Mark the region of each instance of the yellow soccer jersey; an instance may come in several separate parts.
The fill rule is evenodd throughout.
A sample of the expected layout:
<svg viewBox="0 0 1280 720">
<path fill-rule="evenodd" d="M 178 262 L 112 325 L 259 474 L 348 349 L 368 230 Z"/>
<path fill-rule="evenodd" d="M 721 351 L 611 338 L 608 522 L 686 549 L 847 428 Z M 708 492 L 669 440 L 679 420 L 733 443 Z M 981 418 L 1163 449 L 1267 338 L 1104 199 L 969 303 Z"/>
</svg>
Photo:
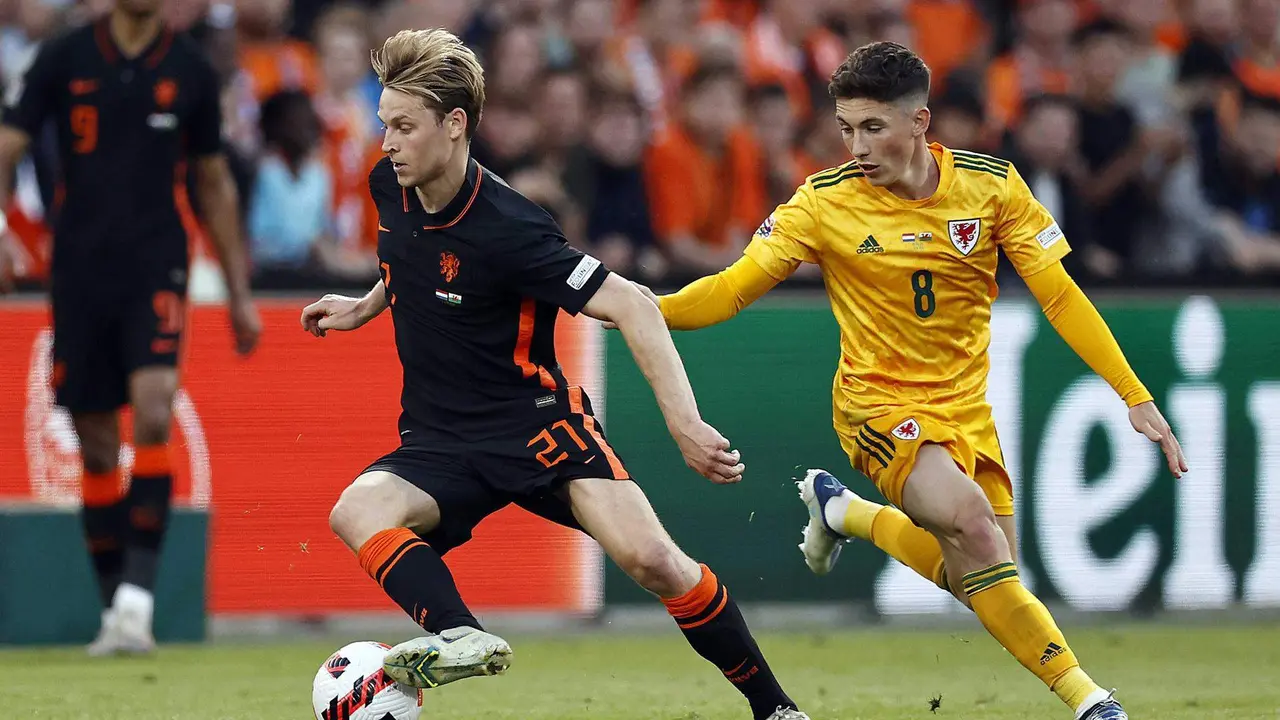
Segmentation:
<svg viewBox="0 0 1280 720">
<path fill-rule="evenodd" d="M 841 329 L 841 362 L 834 382 L 854 415 L 866 416 L 889 404 L 926 403 L 935 406 L 984 402 L 987 383 L 991 306 L 997 294 L 995 278 L 999 248 L 1024 277 L 1050 266 L 1069 252 L 1068 242 L 1050 214 L 1034 197 L 1011 163 L 982 154 L 946 148 L 936 143 L 929 146 L 940 167 L 940 183 L 932 197 L 917 201 L 905 200 L 867 182 L 853 163 L 813 175 L 760 226 L 745 253 L 777 280 L 785 279 L 802 261 L 820 265 L 835 317 Z"/>
</svg>

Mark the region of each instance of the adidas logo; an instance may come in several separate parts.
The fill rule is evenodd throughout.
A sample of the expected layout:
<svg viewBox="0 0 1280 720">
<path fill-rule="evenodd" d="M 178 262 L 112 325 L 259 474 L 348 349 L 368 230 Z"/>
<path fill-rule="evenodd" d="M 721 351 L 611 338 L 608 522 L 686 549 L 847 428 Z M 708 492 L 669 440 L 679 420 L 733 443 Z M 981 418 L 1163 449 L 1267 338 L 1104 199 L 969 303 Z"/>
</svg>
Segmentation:
<svg viewBox="0 0 1280 720">
<path fill-rule="evenodd" d="M 876 240 L 873 235 L 868 235 L 867 237 L 857 250 L 857 254 L 880 253 L 884 252 L 884 249 Z"/>
<path fill-rule="evenodd" d="M 1050 661 L 1064 652 L 1063 648 L 1055 643 L 1050 642 L 1046 648 L 1039 661 L 1042 666 L 1046 664 Z"/>
</svg>

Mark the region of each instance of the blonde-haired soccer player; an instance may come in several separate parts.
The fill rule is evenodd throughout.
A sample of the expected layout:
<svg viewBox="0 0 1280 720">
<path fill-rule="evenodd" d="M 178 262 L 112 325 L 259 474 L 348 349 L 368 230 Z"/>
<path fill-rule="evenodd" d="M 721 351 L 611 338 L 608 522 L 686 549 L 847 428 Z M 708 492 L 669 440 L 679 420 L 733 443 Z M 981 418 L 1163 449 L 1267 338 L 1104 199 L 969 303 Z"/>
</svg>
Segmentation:
<svg viewBox="0 0 1280 720">
<path fill-rule="evenodd" d="M 1175 476 L 1188 469 L 1180 447 L 1146 389 L 1135 376 L 1101 317 L 1060 265 L 1069 242 L 1009 161 L 927 143 L 929 70 L 916 54 L 895 43 L 876 43 L 856 49 L 833 74 L 829 88 L 841 133 L 854 161 L 812 176 L 760 226 L 743 256 L 729 268 L 657 300 L 671 329 L 696 329 L 727 320 L 806 262 L 819 265 L 841 333 L 841 359 L 833 387 L 834 425 L 854 467 L 868 475 L 892 505 L 882 506 L 855 495 L 827 472 L 812 469 L 798 485 L 811 517 L 801 548 L 812 571 L 828 573 L 845 538 L 867 539 L 969 605 L 994 637 L 1084 720 L 1125 720 L 1124 708 L 1085 673 L 1045 606 L 1022 585 L 1018 577 L 1011 488 L 986 396 L 990 323 L 998 251 L 1004 250 L 1061 336 L 1129 405 L 1132 427 L 1162 447 Z"/>
<path fill-rule="evenodd" d="M 510 644 L 485 630 L 463 600 L 442 555 L 468 542 L 482 519 L 513 503 L 546 519 L 588 533 L 623 571 L 662 602 L 692 648 L 744 697 L 754 720 L 810 720 L 781 688 L 731 594 L 711 569 L 687 556 L 666 533 L 643 492 L 609 442 L 585 391 L 566 379 L 555 354 L 555 324 L 560 311 L 615 322 L 649 383 L 687 465 L 719 485 L 738 482 L 744 467 L 728 440 L 701 418 L 688 378 L 660 313 L 636 287 L 569 244 L 550 215 L 478 164 L 470 155 L 470 141 L 481 118 L 484 99 L 483 70 L 471 50 L 444 29 L 400 31 L 374 55 L 373 64 L 382 86 L 378 115 L 386 126 L 382 148 L 386 155 L 370 172 L 370 192 L 379 212 L 378 251 L 382 278 L 363 299 L 328 295 L 303 309 L 301 327 L 319 337 L 358 328 L 388 310 L 403 371 L 398 447 L 370 464 L 343 492 L 330 513 L 330 526 L 389 597 L 429 634 L 390 647 L 382 669 L 396 682 L 422 688 L 506 671 L 513 657 Z"/>
</svg>

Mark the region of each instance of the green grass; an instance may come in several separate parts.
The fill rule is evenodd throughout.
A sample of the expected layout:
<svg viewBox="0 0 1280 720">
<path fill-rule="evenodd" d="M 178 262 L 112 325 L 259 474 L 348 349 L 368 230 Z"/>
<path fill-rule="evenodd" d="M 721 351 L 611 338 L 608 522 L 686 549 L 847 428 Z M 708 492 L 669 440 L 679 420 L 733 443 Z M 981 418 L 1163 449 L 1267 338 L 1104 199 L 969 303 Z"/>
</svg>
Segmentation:
<svg viewBox="0 0 1280 720">
<path fill-rule="evenodd" d="M 78 649 L 0 650 L 5 673 L 0 689 L 4 717 L 38 720 L 217 720 L 309 718 L 310 682 L 320 663 L 346 638 L 324 643 L 232 644 L 163 647 L 155 659 L 88 660 Z M 1072 717 L 1049 692 L 979 629 L 960 632 L 870 631 L 764 635 L 759 639 L 782 683 L 814 720 L 973 718 L 1014 719 Z M 556 639 L 512 637 L 516 660 L 506 677 L 470 679 L 427 693 L 423 720 L 439 717 L 496 720 L 722 720 L 748 718 L 745 704 L 719 673 L 695 656 L 674 629 L 645 637 L 583 634 Z M 1166 720 L 1221 718 L 1280 719 L 1280 626 L 1260 625 L 1221 628 L 1139 625 L 1072 632 L 1072 645 L 1097 680 L 1118 689 L 1133 717 Z M 941 706 L 931 715 L 929 699 L 941 696 Z"/>
</svg>

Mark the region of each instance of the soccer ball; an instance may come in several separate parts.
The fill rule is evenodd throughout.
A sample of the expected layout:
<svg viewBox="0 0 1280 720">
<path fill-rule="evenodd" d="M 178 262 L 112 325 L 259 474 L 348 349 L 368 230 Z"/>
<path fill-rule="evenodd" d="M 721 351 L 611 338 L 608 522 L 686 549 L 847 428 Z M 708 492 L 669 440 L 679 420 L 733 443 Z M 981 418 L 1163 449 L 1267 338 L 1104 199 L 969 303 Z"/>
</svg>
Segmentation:
<svg viewBox="0 0 1280 720">
<path fill-rule="evenodd" d="M 317 720 L 417 720 L 422 706 L 422 690 L 395 683 L 383 670 L 383 660 L 390 647 L 379 642 L 359 641 L 344 646 L 331 655 L 320 667 L 313 682 L 313 707 Z"/>
</svg>

